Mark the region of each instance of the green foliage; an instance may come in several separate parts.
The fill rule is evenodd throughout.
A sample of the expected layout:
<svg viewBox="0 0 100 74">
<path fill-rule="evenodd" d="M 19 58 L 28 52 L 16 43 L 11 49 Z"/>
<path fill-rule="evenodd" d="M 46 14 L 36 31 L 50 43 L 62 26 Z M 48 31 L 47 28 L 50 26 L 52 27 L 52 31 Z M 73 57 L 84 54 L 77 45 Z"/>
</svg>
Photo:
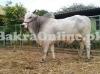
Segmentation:
<svg viewBox="0 0 100 74">
<path fill-rule="evenodd" d="M 93 40 L 95 41 L 91 41 L 91 48 L 94 49 L 100 49 L 100 40 Z"/>
<path fill-rule="evenodd" d="M 47 13 L 49 12 L 45 10 L 35 10 L 34 13 L 40 16 L 42 16 Z"/>
<path fill-rule="evenodd" d="M 95 6 L 91 5 L 86 6 L 81 4 L 73 4 L 73 5 L 69 7 L 64 7 L 60 9 L 62 10 L 57 12 L 58 14 L 61 13 L 67 13 L 76 11 L 87 10 L 89 9 L 96 8 Z"/>
<path fill-rule="evenodd" d="M 94 18 L 90 18 L 91 20 L 91 33 L 94 34 L 95 34 L 96 30 L 96 20 Z"/>
<path fill-rule="evenodd" d="M 16 6 L 8 6 L 4 7 L 5 12 L 6 16 L 6 18 L 4 20 L 6 27 L 7 25 L 6 31 L 7 33 L 14 32 L 15 31 L 15 27 L 16 23 L 20 28 L 20 24 L 24 21 L 22 19 L 24 16 L 26 12 L 26 9 L 22 6 L 24 5 L 18 4 L 14 5 Z M 19 27 L 17 30 L 16 28 L 16 31 L 19 31 Z"/>
<path fill-rule="evenodd" d="M 9 22 L 11 24 L 17 23 L 16 24 L 21 22 L 21 18 L 25 15 L 26 11 L 26 10 L 21 4 L 17 4 L 14 6 L 6 6 L 4 9 L 6 14 L 7 22 Z"/>
</svg>

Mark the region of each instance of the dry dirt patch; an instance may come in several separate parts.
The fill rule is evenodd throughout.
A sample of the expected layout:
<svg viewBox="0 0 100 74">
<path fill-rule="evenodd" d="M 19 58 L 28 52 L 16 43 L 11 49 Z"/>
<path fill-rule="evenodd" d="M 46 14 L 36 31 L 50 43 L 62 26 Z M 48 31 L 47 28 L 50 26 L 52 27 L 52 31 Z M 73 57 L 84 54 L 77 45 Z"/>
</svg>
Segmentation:
<svg viewBox="0 0 100 74">
<path fill-rule="evenodd" d="M 50 54 L 50 52 L 46 62 L 44 63 L 40 63 L 42 54 L 40 53 L 42 52 L 36 51 L 38 49 L 27 50 L 27 49 L 25 50 L 20 49 L 22 50 L 16 49 L 17 50 L 6 49 L 8 50 L 4 49 L 0 49 L 0 74 L 100 74 L 100 56 L 94 56 L 94 57 L 90 62 L 86 62 L 82 59 L 79 58 L 77 54 L 61 53 L 56 53 L 56 58 L 57 59 L 53 60 Z"/>
</svg>

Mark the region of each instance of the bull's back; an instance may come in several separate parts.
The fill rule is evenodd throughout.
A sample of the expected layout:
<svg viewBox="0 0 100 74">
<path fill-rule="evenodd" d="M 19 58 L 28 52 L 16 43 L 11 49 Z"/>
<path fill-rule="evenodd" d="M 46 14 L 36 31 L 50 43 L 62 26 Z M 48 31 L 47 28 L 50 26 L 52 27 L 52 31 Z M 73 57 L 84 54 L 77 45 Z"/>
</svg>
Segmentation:
<svg viewBox="0 0 100 74">
<path fill-rule="evenodd" d="M 56 27 L 57 27 L 58 31 L 63 31 L 67 33 L 73 33 L 86 32 L 90 32 L 91 30 L 91 23 L 89 18 L 85 16 L 76 15 L 74 16 L 63 19 L 58 20 L 59 23 L 58 23 Z"/>
<path fill-rule="evenodd" d="M 65 32 L 69 34 L 74 34 L 85 33 L 89 33 L 91 30 L 91 23 L 89 18 L 85 16 L 76 15 L 74 16 L 63 19 L 59 19 L 59 20 L 51 18 L 49 20 L 45 25 L 42 30 L 44 32 L 49 32 L 50 34 L 50 32 L 54 33 L 61 32 Z"/>
</svg>

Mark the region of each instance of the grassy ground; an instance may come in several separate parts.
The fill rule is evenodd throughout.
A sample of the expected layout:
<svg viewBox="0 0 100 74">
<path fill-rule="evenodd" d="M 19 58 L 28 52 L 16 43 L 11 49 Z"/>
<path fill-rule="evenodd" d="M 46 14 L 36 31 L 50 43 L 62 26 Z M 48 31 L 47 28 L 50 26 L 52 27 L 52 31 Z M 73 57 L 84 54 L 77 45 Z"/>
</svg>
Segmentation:
<svg viewBox="0 0 100 74">
<path fill-rule="evenodd" d="M 8 48 L 4 49 L 6 48 L 1 48 L 0 51 L 0 74 L 100 74 L 100 56 L 94 56 L 94 58 L 89 62 L 85 62 L 84 59 L 80 59 L 78 55 L 75 53 L 71 53 L 71 52 L 69 53 L 65 52 L 67 53 L 56 52 L 56 58 L 54 61 L 52 58 L 50 54 L 51 54 L 50 52 L 46 62 L 44 63 L 39 62 L 41 61 L 41 57 L 42 55 L 39 49 L 26 49 L 28 48 L 18 49 L 16 47 L 14 51 L 12 48 L 6 49 Z"/>
</svg>

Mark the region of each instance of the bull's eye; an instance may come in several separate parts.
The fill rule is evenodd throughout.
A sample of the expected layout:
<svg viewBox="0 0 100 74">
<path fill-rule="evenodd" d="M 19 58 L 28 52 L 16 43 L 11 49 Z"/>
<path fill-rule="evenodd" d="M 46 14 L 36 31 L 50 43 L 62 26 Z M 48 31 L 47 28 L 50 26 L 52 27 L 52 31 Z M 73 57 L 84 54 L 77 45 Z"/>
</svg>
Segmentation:
<svg viewBox="0 0 100 74">
<path fill-rule="evenodd" d="M 33 18 L 31 17 L 30 15 L 29 19 Z"/>
</svg>

